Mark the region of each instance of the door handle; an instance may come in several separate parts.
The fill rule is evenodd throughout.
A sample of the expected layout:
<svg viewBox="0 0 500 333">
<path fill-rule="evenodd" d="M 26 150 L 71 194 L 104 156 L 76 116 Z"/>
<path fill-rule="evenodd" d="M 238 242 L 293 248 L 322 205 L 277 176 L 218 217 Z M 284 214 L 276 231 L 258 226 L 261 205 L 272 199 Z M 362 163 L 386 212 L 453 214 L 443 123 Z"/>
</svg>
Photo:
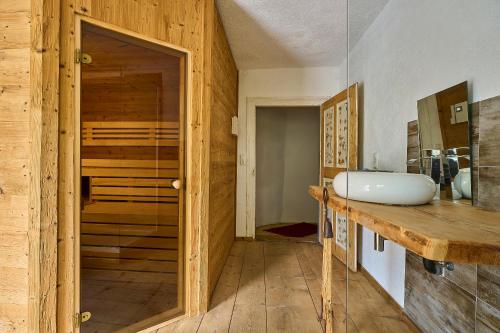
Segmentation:
<svg viewBox="0 0 500 333">
<path fill-rule="evenodd" d="M 181 181 L 178 179 L 174 180 L 173 180 L 171 185 L 173 185 L 171 186 L 175 189 L 180 189 L 181 187 Z"/>
</svg>

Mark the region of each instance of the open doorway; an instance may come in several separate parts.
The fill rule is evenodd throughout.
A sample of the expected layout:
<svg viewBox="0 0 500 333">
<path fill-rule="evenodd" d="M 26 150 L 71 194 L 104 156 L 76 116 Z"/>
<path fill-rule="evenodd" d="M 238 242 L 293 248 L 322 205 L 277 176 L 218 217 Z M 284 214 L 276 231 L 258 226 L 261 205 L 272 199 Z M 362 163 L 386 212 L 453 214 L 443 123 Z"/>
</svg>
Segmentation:
<svg viewBox="0 0 500 333">
<path fill-rule="evenodd" d="M 258 240 L 268 240 L 317 241 L 319 213 L 318 204 L 308 196 L 308 186 L 317 183 L 319 178 L 320 134 L 320 108 L 315 106 L 305 106 L 301 107 L 256 107 L 256 179 L 255 202 L 255 235 Z"/>
</svg>

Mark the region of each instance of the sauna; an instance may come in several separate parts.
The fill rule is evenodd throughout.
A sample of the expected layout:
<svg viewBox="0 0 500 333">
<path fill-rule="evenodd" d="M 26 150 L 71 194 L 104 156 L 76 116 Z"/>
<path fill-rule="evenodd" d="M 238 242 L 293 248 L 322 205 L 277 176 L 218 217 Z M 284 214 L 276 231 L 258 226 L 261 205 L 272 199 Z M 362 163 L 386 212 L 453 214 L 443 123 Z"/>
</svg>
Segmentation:
<svg viewBox="0 0 500 333">
<path fill-rule="evenodd" d="M 184 54 L 164 46 L 157 45 L 87 23 L 82 21 L 81 32 L 79 97 L 81 110 L 77 116 L 80 130 L 78 159 L 79 185 L 79 260 L 80 305 L 84 317 L 80 332 L 89 333 L 118 331 L 157 316 L 172 317 L 182 313 L 184 300 L 184 199 L 185 167 L 184 148 L 186 59 Z"/>
</svg>

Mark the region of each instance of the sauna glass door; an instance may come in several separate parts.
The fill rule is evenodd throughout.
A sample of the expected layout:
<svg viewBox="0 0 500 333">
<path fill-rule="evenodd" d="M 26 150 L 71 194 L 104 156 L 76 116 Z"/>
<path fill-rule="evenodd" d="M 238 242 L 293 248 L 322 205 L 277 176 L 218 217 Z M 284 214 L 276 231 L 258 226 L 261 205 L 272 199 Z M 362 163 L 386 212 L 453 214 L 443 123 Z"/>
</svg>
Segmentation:
<svg viewBox="0 0 500 333">
<path fill-rule="evenodd" d="M 184 135 L 184 95 L 185 57 L 161 45 L 150 43 L 84 23 L 81 28 L 81 52 L 83 56 L 80 65 L 80 170 L 81 174 L 79 238 L 80 250 L 80 312 L 91 311 L 91 319 L 81 324 L 81 331 L 91 333 L 99 332 L 106 333 L 125 328 L 136 331 L 180 314 L 183 307 L 183 287 Z"/>
</svg>

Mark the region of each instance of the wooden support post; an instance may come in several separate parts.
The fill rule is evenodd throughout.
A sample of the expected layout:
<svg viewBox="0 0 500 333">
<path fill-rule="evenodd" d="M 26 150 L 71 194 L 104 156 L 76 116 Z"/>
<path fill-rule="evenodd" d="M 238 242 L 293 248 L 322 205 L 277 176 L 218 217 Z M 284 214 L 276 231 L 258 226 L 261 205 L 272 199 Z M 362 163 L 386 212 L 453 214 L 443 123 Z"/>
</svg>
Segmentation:
<svg viewBox="0 0 500 333">
<path fill-rule="evenodd" d="M 333 276 L 332 257 L 333 253 L 332 250 L 332 246 L 333 238 L 324 238 L 323 249 L 323 256 L 322 279 L 322 297 L 323 301 L 322 304 L 323 308 L 322 309 L 323 317 L 322 319 L 326 325 L 326 329 L 325 332 L 333 332 Z"/>
</svg>

